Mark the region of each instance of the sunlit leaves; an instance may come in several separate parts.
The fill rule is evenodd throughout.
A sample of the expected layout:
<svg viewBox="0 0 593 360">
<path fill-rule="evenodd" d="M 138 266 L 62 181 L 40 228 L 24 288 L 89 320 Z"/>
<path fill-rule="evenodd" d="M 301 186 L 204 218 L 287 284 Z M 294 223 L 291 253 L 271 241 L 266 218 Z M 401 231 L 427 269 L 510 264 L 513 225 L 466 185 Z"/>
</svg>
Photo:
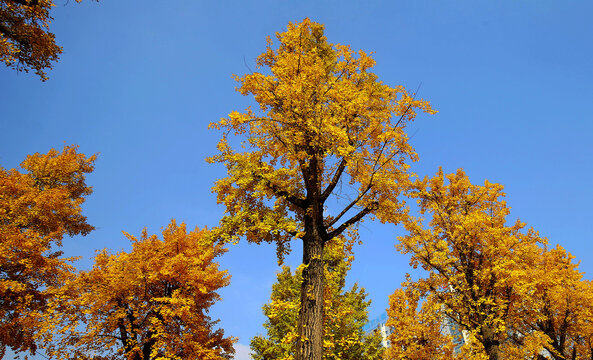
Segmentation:
<svg viewBox="0 0 593 360">
<path fill-rule="evenodd" d="M 428 273 L 426 277 L 406 282 L 404 290 L 397 290 L 390 304 L 390 324 L 403 327 L 393 337 L 393 348 L 388 352 L 397 358 L 398 354 L 420 354 L 419 358 L 449 356 L 446 349 L 438 350 L 427 337 L 419 338 L 420 334 L 429 334 L 439 323 L 444 324 L 448 318 L 463 333 L 464 344 L 455 355 L 474 359 L 575 359 L 588 358 L 593 354 L 591 346 L 593 297 L 590 282 L 583 281 L 572 256 L 559 246 L 550 250 L 546 246 L 547 240 L 532 229 L 525 230 L 525 224 L 518 221 L 508 226 L 506 218 L 510 211 L 503 199 L 502 185 L 486 182 L 482 185 L 473 185 L 461 169 L 454 174 L 445 175 L 441 170 L 432 178 L 416 182 L 411 196 L 418 200 L 419 212 L 429 219 L 410 217 L 405 225 L 410 235 L 400 237 L 399 249 L 411 255 L 411 264 L 415 267 L 421 266 Z M 418 299 L 426 299 L 419 311 Z"/>
<path fill-rule="evenodd" d="M 403 288 L 396 290 L 389 298 L 388 319 L 386 324 L 394 330 L 389 337 L 390 344 L 386 352 L 385 359 L 434 360 L 451 360 L 460 358 L 454 353 L 455 343 L 454 334 L 446 328 L 448 319 L 444 307 L 436 301 L 436 297 L 431 295 L 425 298 L 412 286 L 404 284 Z"/>
<path fill-rule="evenodd" d="M 229 283 L 229 275 L 219 268 L 215 259 L 226 251 L 222 244 L 211 237 L 207 230 L 187 231 L 185 224 L 178 225 L 173 221 L 162 231 L 162 239 L 143 231 L 140 238 L 125 234 L 132 243 L 132 251 L 113 254 L 103 251 L 97 254 L 92 271 L 84 271 L 67 283 L 59 292 L 60 300 L 54 302 L 56 313 L 46 315 L 45 320 L 47 327 L 43 340 L 51 342 L 46 351 L 60 360 L 84 355 L 89 358 L 102 359 L 197 359 L 220 360 L 233 353 L 232 344 L 234 340 L 224 336 L 223 331 L 214 329 L 216 323 L 208 315 L 208 310 L 220 297 L 216 291 Z"/>
<path fill-rule="evenodd" d="M 523 231 L 525 224 L 518 221 L 508 226 L 506 218 L 510 211 L 503 199 L 502 185 L 485 182 L 482 186 L 472 184 L 461 169 L 454 174 L 445 175 L 440 170 L 435 177 L 417 182 L 411 196 L 418 199 L 420 213 L 429 216 L 428 222 L 412 217 L 404 224 L 410 235 L 400 237 L 399 249 L 412 255 L 411 263 L 414 267 L 420 266 L 428 272 L 428 276 L 411 284 L 419 294 L 431 296 L 460 328 L 469 332 L 469 337 L 478 342 L 491 359 L 499 359 L 501 352 L 500 346 L 508 337 L 508 322 L 513 312 L 521 306 L 525 290 L 533 286 L 529 271 L 541 250 L 540 246 L 547 242 L 533 230 Z"/>
<path fill-rule="evenodd" d="M 365 52 L 356 52 L 345 46 L 328 43 L 323 33 L 323 26 L 306 19 L 300 23 L 290 23 L 286 32 L 276 34 L 280 44 L 275 48 L 269 38 L 267 49 L 258 59 L 258 66 L 268 70 L 236 77 L 241 94 L 252 94 L 259 105 L 259 111 L 232 112 L 228 117 L 210 125 L 225 132 L 218 148 L 221 153 L 208 160 L 224 163 L 228 170 L 228 177 L 218 181 L 214 189 L 218 196 L 218 201 L 226 206 L 227 215 L 222 222 L 233 235 L 247 235 L 248 240 L 256 242 L 263 240 L 284 243 L 303 229 L 302 220 L 312 192 L 321 194 L 327 191 L 326 197 L 314 200 L 323 204 L 328 197 L 337 195 L 336 182 L 343 183 L 354 200 L 353 209 L 371 208 L 382 221 L 397 221 L 401 205 L 397 200 L 403 184 L 407 182 L 407 161 L 416 159 L 416 155 L 411 147 L 403 130 L 405 124 L 415 118 L 417 108 L 434 114 L 427 101 L 416 99 L 401 86 L 392 88 L 380 82 L 371 71 L 375 61 Z M 241 151 L 232 150 L 227 139 L 228 135 L 246 135 L 247 141 Z"/>
<path fill-rule="evenodd" d="M 0 169 L 0 300 L 0 347 L 9 346 L 15 351 L 36 350 L 32 335 L 38 325 L 33 315 L 39 311 L 44 311 L 46 302 L 51 293 L 49 289 L 60 285 L 65 277 L 72 271 L 69 260 L 62 258 L 58 248 L 64 235 L 88 234 L 93 228 L 87 222 L 81 207 L 85 199 L 93 190 L 85 184 L 85 175 L 93 171 L 94 156 L 88 157 L 78 152 L 77 146 L 66 146 L 61 152 L 53 149 L 46 154 L 36 154 L 28 156 L 21 164 L 22 170 L 13 169 L 9 170 Z"/>
</svg>

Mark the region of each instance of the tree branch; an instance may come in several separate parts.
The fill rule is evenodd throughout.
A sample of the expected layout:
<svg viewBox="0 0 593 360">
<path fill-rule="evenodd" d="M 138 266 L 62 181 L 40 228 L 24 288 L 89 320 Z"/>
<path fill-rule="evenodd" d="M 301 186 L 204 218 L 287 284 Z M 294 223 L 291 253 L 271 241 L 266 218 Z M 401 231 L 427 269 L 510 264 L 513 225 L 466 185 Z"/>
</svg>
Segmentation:
<svg viewBox="0 0 593 360">
<path fill-rule="evenodd" d="M 328 241 L 336 237 L 342 233 L 346 229 L 360 220 L 369 213 L 377 208 L 378 204 L 377 202 L 373 202 L 373 203 L 363 209 L 355 215 L 349 219 L 337 228 L 330 232 L 325 240 Z"/>
<path fill-rule="evenodd" d="M 346 158 L 342 158 L 342 159 L 337 169 L 333 176 L 331 181 L 323 192 L 321 198 L 322 202 L 326 202 L 324 201 L 330 196 L 342 175 L 345 169 L 347 163 Z"/>
<path fill-rule="evenodd" d="M 306 201 L 293 195 L 287 191 L 279 189 L 268 179 L 263 178 L 263 176 L 259 175 L 254 175 L 255 179 L 263 183 L 267 187 L 274 192 L 275 196 L 281 197 L 285 199 L 292 204 L 304 210 L 306 207 Z"/>
<path fill-rule="evenodd" d="M 372 185 L 372 178 L 371 180 L 364 191 L 359 194 L 358 197 L 345 207 L 327 226 L 329 227 L 333 225 L 354 206 L 358 203 L 367 192 L 371 189 Z"/>
</svg>

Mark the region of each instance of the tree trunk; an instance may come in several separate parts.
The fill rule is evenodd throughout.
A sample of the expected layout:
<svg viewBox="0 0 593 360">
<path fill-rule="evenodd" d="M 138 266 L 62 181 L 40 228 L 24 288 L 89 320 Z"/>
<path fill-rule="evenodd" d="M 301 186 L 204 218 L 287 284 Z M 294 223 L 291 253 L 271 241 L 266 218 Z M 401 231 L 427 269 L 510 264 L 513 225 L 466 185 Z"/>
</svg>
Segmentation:
<svg viewBox="0 0 593 360">
<path fill-rule="evenodd" d="M 488 326 L 483 326 L 481 331 L 482 335 L 484 348 L 488 356 L 489 360 L 497 360 L 501 359 L 500 343 L 492 327 Z"/>
<path fill-rule="evenodd" d="M 312 233 L 307 234 L 303 240 L 303 263 L 305 266 L 302 273 L 303 279 L 301 287 L 301 305 L 299 313 L 298 327 L 298 334 L 296 354 L 296 360 L 321 360 L 323 355 L 322 339 L 323 329 L 323 293 L 324 273 L 323 254 L 324 242 L 318 231 L 311 229 Z"/>
</svg>

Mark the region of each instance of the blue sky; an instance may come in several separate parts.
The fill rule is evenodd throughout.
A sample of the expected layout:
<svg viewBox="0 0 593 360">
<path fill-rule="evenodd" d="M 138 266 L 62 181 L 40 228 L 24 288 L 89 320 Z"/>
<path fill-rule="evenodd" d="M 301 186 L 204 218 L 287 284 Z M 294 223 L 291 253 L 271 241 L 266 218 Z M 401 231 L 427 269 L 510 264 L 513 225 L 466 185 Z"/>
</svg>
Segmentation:
<svg viewBox="0 0 593 360">
<path fill-rule="evenodd" d="M 173 218 L 193 226 L 214 226 L 223 213 L 209 187 L 225 173 L 222 167 L 205 163 L 205 157 L 214 154 L 218 133 L 206 129 L 209 123 L 254 103 L 236 92 L 230 75 L 248 72 L 256 56 L 264 50 L 266 36 L 285 29 L 287 23 L 308 17 L 325 25 L 329 42 L 349 44 L 355 49 L 375 52 L 376 72 L 384 83 L 416 89 L 440 112 L 434 116 L 420 116 L 408 129 L 421 160 L 413 168 L 420 175 L 433 175 L 441 165 L 447 173 L 462 166 L 475 184 L 487 180 L 504 184 L 512 211 L 510 221 L 519 218 L 538 230 L 554 244 L 560 243 L 579 259 L 586 278 L 593 279 L 593 162 L 593 43 L 592 2 L 539 0 L 511 1 L 215 1 L 109 1 L 77 3 L 58 0 L 52 29 L 65 51 L 44 84 L 34 75 L 19 73 L 0 67 L 0 166 L 15 167 L 26 155 L 75 142 L 85 154 L 100 153 L 95 172 L 87 178 L 95 190 L 85 205 L 85 213 L 98 230 L 87 236 L 65 240 L 65 254 L 84 256 L 77 266 L 88 269 L 95 250 L 107 247 L 115 251 L 130 248 L 121 231 L 139 234 L 143 226 L 156 233 Z M 227 334 L 238 337 L 241 349 L 262 329 L 261 307 L 267 300 L 278 269 L 274 246 L 241 244 L 231 247 L 220 263 L 232 276 L 232 284 L 221 292 L 224 299 L 211 310 Z M 355 249 L 356 260 L 348 278 L 366 288 L 372 301 L 371 317 L 381 314 L 387 306 L 387 298 L 398 286 L 408 268 L 408 259 L 395 251 L 394 243 L 403 230 L 366 221 L 361 230 L 363 244 Z M 301 257 L 298 243 L 287 263 L 296 265 Z"/>
</svg>

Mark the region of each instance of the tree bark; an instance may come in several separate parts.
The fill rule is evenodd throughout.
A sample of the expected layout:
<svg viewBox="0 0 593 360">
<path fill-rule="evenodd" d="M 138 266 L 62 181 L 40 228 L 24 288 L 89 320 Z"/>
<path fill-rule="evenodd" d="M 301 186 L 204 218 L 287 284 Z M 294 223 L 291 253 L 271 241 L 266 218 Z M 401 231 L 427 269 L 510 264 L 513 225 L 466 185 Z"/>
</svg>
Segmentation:
<svg viewBox="0 0 593 360">
<path fill-rule="evenodd" d="M 299 313 L 298 330 L 299 337 L 297 343 L 296 360 L 321 360 L 323 356 L 322 338 L 323 332 L 323 297 L 324 275 L 323 253 L 324 243 L 323 239 L 320 233 L 313 227 L 305 236 L 303 240 L 303 263 L 305 266 L 302 273 L 303 279 L 301 287 L 301 305 Z"/>
<path fill-rule="evenodd" d="M 482 335 L 484 348 L 490 360 L 497 360 L 501 359 L 500 343 L 492 327 L 488 326 L 483 326 L 481 331 Z"/>
</svg>

